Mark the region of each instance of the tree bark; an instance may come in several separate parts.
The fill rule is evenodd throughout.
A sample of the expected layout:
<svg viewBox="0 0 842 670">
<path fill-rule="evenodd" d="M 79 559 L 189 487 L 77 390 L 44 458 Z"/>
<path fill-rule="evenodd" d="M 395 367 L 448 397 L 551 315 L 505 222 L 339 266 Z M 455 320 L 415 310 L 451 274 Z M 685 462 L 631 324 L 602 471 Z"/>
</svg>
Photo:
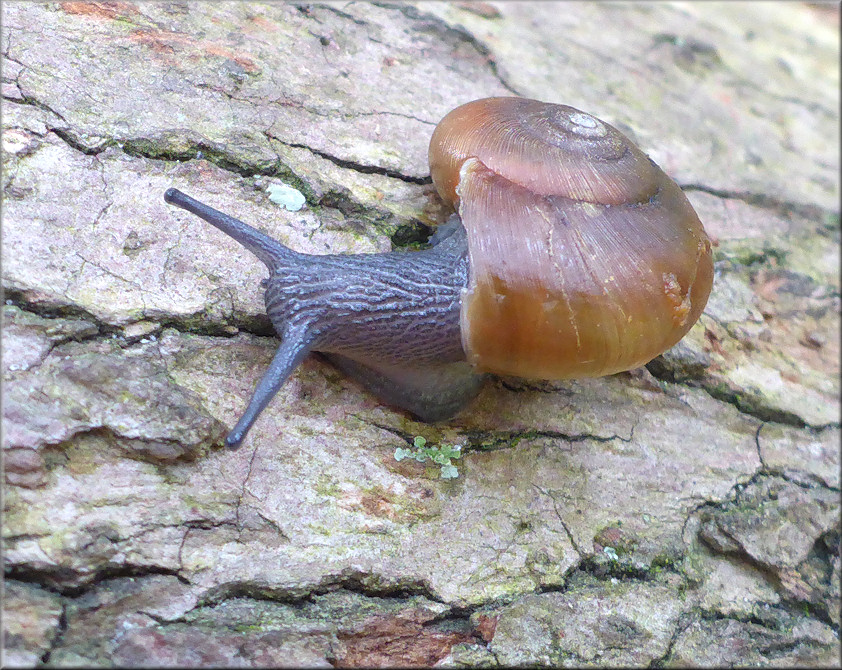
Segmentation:
<svg viewBox="0 0 842 670">
<path fill-rule="evenodd" d="M 113 2 L 3 3 L 3 268 L 5 661 L 6 665 L 304 666 L 497 665 L 830 665 L 839 661 L 839 512 L 839 6 L 780 3 L 387 3 L 287 4 Z M 427 426 L 382 403 L 316 356 L 305 360 L 235 453 L 220 448 L 278 345 L 263 311 L 260 262 L 206 224 L 163 203 L 164 191 L 173 186 L 261 229 L 296 250 L 311 253 L 368 253 L 421 242 L 449 215 L 428 179 L 427 144 L 437 121 L 459 103 L 501 94 L 570 104 L 620 127 L 684 188 L 715 243 L 716 279 L 706 313 L 683 341 L 645 368 L 607 378 L 550 383 L 498 378 L 455 421 Z M 304 208 L 290 212 L 277 203 L 286 185 L 304 196 Z M 451 458 L 453 478 L 422 454 Z"/>
</svg>

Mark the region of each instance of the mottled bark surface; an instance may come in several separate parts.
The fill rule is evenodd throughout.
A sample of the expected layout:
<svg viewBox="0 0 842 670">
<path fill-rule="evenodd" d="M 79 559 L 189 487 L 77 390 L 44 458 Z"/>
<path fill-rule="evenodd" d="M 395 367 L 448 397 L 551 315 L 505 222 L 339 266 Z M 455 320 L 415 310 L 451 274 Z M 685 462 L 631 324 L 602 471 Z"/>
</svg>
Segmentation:
<svg viewBox="0 0 842 670">
<path fill-rule="evenodd" d="M 398 665 L 827 665 L 839 660 L 839 34 L 835 10 L 796 4 L 447 4 L 55 3 L 5 2 L 3 6 L 3 279 L 5 662 L 9 665 L 355 666 Z M 495 380 L 456 421 L 423 425 L 379 402 L 317 357 L 307 359 L 264 412 L 240 452 L 226 453 L 220 445 L 277 347 L 262 309 L 263 265 L 219 232 L 162 201 L 171 185 L 257 226 L 297 250 L 314 253 L 379 251 L 418 241 L 447 216 L 427 178 L 426 146 L 435 123 L 451 108 L 475 98 L 515 94 L 574 105 L 621 127 L 683 186 L 716 243 L 716 280 L 709 306 L 687 339 L 645 368 L 603 379 L 554 383 Z M 432 446 L 463 445 L 457 479 L 440 479 L 438 466 L 394 457 L 420 435 Z M 283 183 L 305 195 L 305 208 L 293 213 L 275 204 Z"/>
</svg>

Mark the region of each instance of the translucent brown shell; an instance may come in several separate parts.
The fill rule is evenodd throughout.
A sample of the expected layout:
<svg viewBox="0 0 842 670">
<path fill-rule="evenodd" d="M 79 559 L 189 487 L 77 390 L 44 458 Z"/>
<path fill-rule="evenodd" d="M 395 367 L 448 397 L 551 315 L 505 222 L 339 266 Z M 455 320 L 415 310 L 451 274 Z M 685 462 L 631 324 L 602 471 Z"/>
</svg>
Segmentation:
<svg viewBox="0 0 842 670">
<path fill-rule="evenodd" d="M 435 129 L 430 147 L 431 174 L 440 196 L 456 207 L 468 234 L 470 277 L 461 312 L 463 346 L 470 362 L 480 370 L 537 379 L 557 379 L 605 375 L 641 366 L 679 341 L 699 318 L 711 290 L 713 273 L 710 242 L 697 215 L 678 186 L 620 132 L 604 122 L 571 107 L 518 98 L 489 98 L 468 103 L 450 112 Z"/>
</svg>

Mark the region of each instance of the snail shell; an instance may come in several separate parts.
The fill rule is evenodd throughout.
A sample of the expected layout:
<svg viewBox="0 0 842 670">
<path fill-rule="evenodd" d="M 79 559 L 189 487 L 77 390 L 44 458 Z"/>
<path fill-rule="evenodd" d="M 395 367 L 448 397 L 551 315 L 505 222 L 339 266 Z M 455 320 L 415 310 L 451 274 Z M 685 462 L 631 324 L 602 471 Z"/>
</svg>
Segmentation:
<svg viewBox="0 0 842 670">
<path fill-rule="evenodd" d="M 601 376 L 641 366 L 679 341 L 699 318 L 712 287 L 713 269 L 710 242 L 697 216 L 681 189 L 649 158 L 617 129 L 572 107 L 518 98 L 487 98 L 455 108 L 437 126 L 430 145 L 431 176 L 442 199 L 456 207 L 468 236 L 469 276 L 461 307 L 461 337 L 467 360 L 480 371 L 538 379 L 557 379 Z"/>
</svg>

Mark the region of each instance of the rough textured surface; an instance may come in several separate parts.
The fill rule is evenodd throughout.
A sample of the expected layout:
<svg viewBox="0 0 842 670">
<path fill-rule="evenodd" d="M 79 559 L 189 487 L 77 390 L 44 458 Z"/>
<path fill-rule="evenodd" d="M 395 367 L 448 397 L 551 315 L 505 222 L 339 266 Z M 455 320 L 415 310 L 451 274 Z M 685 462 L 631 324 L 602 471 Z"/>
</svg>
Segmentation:
<svg viewBox="0 0 842 670">
<path fill-rule="evenodd" d="M 838 8 L 795 4 L 634 4 L 422 3 L 332 4 L 4 2 L 3 7 L 3 285 L 5 665 L 216 666 L 762 665 L 821 666 L 838 662 L 840 589 Z M 317 357 L 308 358 L 261 417 L 240 452 L 218 448 L 276 349 L 258 288 L 264 268 L 234 242 L 162 201 L 172 185 L 258 226 L 296 249 L 312 253 L 380 251 L 421 241 L 448 215 L 429 183 L 425 149 L 434 125 L 449 109 L 478 97 L 513 94 L 572 104 L 621 127 L 684 187 L 716 243 L 716 280 L 709 306 L 687 338 L 643 369 L 598 380 L 545 384 L 505 378 L 488 385 L 471 408 L 449 424 L 425 426 L 380 403 Z M 438 468 L 393 455 L 420 435 L 431 445 L 463 445 L 457 480 L 440 480 Z M 307 198 L 301 212 L 284 211 L 271 197 L 285 183 Z"/>
</svg>

